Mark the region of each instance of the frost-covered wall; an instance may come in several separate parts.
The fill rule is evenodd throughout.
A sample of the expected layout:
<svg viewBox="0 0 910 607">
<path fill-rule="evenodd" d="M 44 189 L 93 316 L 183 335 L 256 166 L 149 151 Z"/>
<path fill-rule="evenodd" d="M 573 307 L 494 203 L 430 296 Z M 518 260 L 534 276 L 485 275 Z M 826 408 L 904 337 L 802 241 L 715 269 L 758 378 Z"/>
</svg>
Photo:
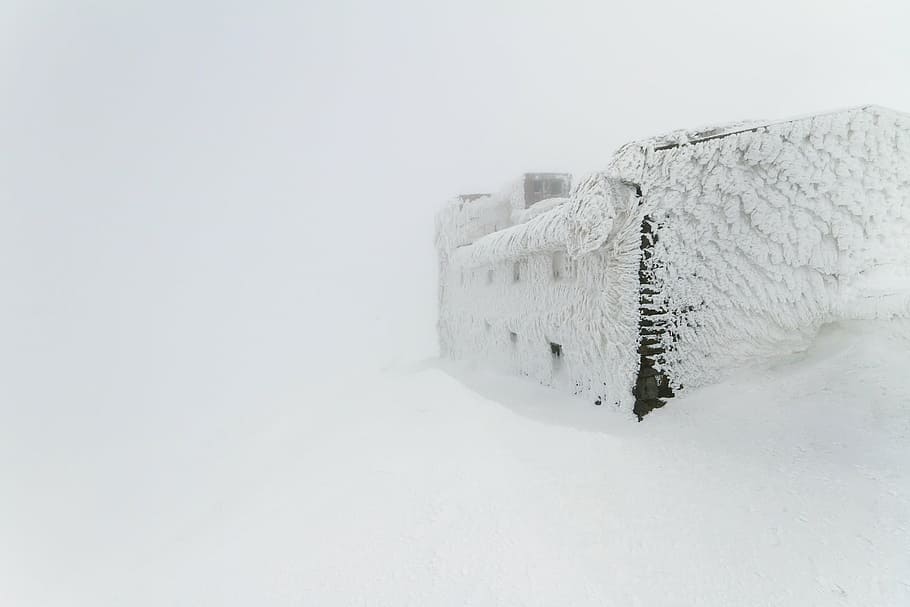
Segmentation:
<svg viewBox="0 0 910 607">
<path fill-rule="evenodd" d="M 675 133 L 621 147 L 606 170 L 581 181 L 568 199 L 544 201 L 525 210 L 517 183 L 485 200 L 451 203 L 438 216 L 437 241 L 440 263 L 440 342 L 443 355 L 479 360 L 598 401 L 646 411 L 660 403 L 643 389 L 642 376 L 658 373 L 676 389 L 709 383 L 738 365 L 805 348 L 822 324 L 840 319 L 910 316 L 910 117 L 881 108 L 868 107 L 772 124 L 740 124 L 703 131 Z"/>
<path fill-rule="evenodd" d="M 630 406 L 638 359 L 637 348 L 639 243 L 637 205 L 634 190 L 623 186 L 614 194 L 600 174 L 577 187 L 571 200 L 555 199 L 542 201 L 512 218 L 521 222 L 463 245 L 457 236 L 463 233 L 451 205 L 437 217 L 437 245 L 440 257 L 440 300 L 439 329 L 442 354 L 449 357 L 475 359 L 597 401 Z M 589 219 L 585 209 L 603 210 L 609 195 L 621 201 L 618 221 L 603 224 L 603 212 Z M 607 231 L 595 237 L 591 231 L 607 227 Z M 608 235 L 613 236 L 609 246 L 605 246 Z"/>
<path fill-rule="evenodd" d="M 665 353 L 659 361 L 677 388 L 709 383 L 733 367 L 765 357 L 805 349 L 822 324 L 842 319 L 910 316 L 910 117 L 883 108 L 868 107 L 762 126 L 716 138 L 657 149 L 652 142 L 625 147 L 612 164 L 612 176 L 640 184 L 643 196 L 642 211 L 652 219 L 657 237 L 647 268 L 666 330 L 660 335 Z"/>
</svg>

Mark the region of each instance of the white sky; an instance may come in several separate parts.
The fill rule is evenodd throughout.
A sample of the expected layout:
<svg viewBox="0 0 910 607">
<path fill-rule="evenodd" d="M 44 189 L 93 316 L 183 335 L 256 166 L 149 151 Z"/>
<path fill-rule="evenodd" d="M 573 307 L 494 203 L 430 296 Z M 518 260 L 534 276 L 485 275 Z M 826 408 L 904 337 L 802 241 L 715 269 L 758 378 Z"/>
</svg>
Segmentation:
<svg viewBox="0 0 910 607">
<path fill-rule="evenodd" d="M 443 198 L 462 191 L 486 191 L 527 170 L 588 170 L 603 166 L 614 148 L 628 140 L 678 128 L 750 118 L 778 118 L 870 102 L 910 111 L 910 3 L 905 1 L 663 2 L 182 2 L 0 0 L 0 459 L 16 493 L 0 500 L 0 533 L 70 486 L 71 517 L 49 522 L 48 533 L 77 534 L 78 521 L 103 520 L 115 530 L 127 503 L 149 499 L 160 458 L 191 461 L 252 413 L 320 375 L 351 364 L 402 363 L 433 353 L 435 263 L 431 246 L 433 211 Z M 53 559 L 38 541 L 24 559 Z"/>
</svg>

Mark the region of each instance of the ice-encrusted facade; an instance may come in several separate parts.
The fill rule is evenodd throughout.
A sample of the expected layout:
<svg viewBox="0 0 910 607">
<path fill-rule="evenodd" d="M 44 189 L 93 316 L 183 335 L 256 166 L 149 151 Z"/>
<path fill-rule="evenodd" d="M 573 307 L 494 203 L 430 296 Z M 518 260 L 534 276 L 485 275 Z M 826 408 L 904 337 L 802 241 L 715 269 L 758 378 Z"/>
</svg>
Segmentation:
<svg viewBox="0 0 910 607">
<path fill-rule="evenodd" d="M 675 133 L 622 146 L 605 170 L 577 182 L 570 196 L 526 204 L 528 176 L 497 194 L 451 201 L 438 214 L 436 240 L 439 257 L 439 337 L 443 356 L 479 360 L 602 403 L 618 404 L 642 415 L 682 388 L 708 384 L 736 366 L 805 348 L 823 324 L 844 319 L 910 317 L 910 115 L 870 106 L 774 123 L 743 123 L 728 127 Z"/>
</svg>

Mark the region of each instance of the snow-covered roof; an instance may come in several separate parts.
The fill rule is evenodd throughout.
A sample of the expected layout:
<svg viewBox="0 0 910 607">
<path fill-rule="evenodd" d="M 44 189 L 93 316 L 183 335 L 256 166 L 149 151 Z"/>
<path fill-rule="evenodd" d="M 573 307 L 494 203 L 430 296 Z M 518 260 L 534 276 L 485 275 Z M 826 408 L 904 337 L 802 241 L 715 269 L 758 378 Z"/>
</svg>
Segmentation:
<svg viewBox="0 0 910 607">
<path fill-rule="evenodd" d="M 862 105 L 823 112 L 802 115 L 776 120 L 749 120 L 691 129 L 684 129 L 632 142 L 636 144 L 650 147 L 657 151 L 673 148 L 682 145 L 695 144 L 744 132 L 754 131 L 761 128 L 836 115 L 859 110 L 864 111 L 874 110 L 878 113 L 905 114 L 889 108 L 873 104 Z"/>
<path fill-rule="evenodd" d="M 875 105 L 865 105 L 856 107 L 772 121 L 742 121 L 718 126 L 678 130 L 662 135 L 630 142 L 617 150 L 605 172 L 598 173 L 579 183 L 568 200 L 552 199 L 512 213 L 510 226 L 501 224 L 496 229 L 475 234 L 473 238 L 463 238 L 456 243 L 458 260 L 469 266 L 481 265 L 518 257 L 531 253 L 566 248 L 588 247 L 579 243 L 590 241 L 602 243 L 607 234 L 614 229 L 612 223 L 618 210 L 598 211 L 598 207 L 619 205 L 617 209 L 626 207 L 628 192 L 619 193 L 605 181 L 614 180 L 628 184 L 641 184 L 656 167 L 654 154 L 739 134 L 777 126 L 869 111 L 879 115 L 908 116 L 904 113 Z M 521 188 L 514 183 L 511 188 L 517 193 Z M 577 247 L 569 245 L 574 238 Z M 561 175 L 539 173 L 540 176 Z"/>
</svg>

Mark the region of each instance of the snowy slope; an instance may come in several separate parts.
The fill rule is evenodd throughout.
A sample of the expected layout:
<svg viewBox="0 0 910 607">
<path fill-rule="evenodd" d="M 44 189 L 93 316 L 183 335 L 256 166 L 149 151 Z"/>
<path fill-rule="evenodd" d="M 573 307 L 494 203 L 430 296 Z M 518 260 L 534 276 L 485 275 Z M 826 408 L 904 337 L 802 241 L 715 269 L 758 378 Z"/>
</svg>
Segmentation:
<svg viewBox="0 0 910 607">
<path fill-rule="evenodd" d="M 123 545 L 98 560 L 74 563 L 68 574 L 42 586 L 48 604 L 69 605 L 718 605 L 910 605 L 910 473 L 907 468 L 910 427 L 910 324 L 864 322 L 826 328 L 811 351 L 686 396 L 639 424 L 618 411 L 561 396 L 526 381 L 433 363 L 374 376 L 337 377 L 298 396 L 302 400 L 320 399 L 323 408 L 288 406 L 285 415 L 251 429 L 241 449 L 225 452 L 197 492 L 177 497 L 181 512 L 143 545 Z"/>
<path fill-rule="evenodd" d="M 0 1 L 0 330 L 0 607 L 463 605 L 809 605 L 904 606 L 908 598 L 908 328 L 863 324 L 827 331 L 813 352 L 688 395 L 638 424 L 630 417 L 517 380 L 415 362 L 435 353 L 436 261 L 432 245 L 433 203 L 456 191 L 474 192 L 528 170 L 597 170 L 621 142 L 682 125 L 865 103 L 910 109 L 910 80 L 902 77 L 910 51 L 910 2 L 893 0 L 875 6 L 783 1 L 742 8 L 713 0 L 681 3 L 299 2 L 252 3 Z M 871 298 L 900 303 L 902 268 L 854 284 L 857 309 Z"/>
</svg>

